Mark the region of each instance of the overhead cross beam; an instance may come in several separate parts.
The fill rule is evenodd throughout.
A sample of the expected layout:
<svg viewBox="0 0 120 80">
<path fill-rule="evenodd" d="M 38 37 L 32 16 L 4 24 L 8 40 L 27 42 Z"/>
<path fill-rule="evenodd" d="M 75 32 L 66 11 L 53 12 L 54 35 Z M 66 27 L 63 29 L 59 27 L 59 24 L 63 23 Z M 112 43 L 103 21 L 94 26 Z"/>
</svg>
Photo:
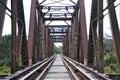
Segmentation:
<svg viewBox="0 0 120 80">
<path fill-rule="evenodd" d="M 45 27 L 57 28 L 63 28 L 70 27 L 72 26 L 66 25 L 48 25 Z"/>
<path fill-rule="evenodd" d="M 45 9 L 46 11 L 46 9 L 51 10 L 60 10 L 67 9 L 65 10 L 71 9 L 75 9 L 75 6 L 40 6 L 41 9 Z"/>
<path fill-rule="evenodd" d="M 54 18 L 48 17 L 50 18 L 44 18 L 44 20 L 47 20 L 58 21 L 71 20 L 73 19 L 71 18 Z"/>
</svg>

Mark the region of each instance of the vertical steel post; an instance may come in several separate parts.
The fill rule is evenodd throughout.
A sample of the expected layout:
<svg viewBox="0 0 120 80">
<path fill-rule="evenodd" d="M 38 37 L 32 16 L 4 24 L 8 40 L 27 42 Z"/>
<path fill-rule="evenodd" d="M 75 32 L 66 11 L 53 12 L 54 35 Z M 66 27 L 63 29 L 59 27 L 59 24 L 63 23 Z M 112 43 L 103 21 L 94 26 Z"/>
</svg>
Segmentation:
<svg viewBox="0 0 120 80">
<path fill-rule="evenodd" d="M 11 51 L 12 56 L 11 59 L 12 59 L 11 63 L 12 61 L 11 68 L 11 73 L 15 73 L 18 69 L 18 55 L 16 49 L 17 45 L 16 47 L 17 42 L 15 41 L 17 41 L 16 32 L 16 22 L 17 20 L 15 16 L 11 15 L 11 20 L 12 32 L 11 30 L 12 34 L 12 53 Z M 11 10 L 16 16 L 17 14 L 17 0 L 11 0 Z"/>
<path fill-rule="evenodd" d="M 46 43 L 45 41 L 46 45 L 45 48 L 46 46 L 45 52 L 48 58 L 50 56 L 48 50 L 48 43 L 49 41 L 48 36 L 49 36 L 48 32 L 48 28 L 47 26 L 45 31 L 46 33 Z"/>
<path fill-rule="evenodd" d="M 42 46 L 41 44 L 42 48 L 42 56 L 44 60 L 46 58 L 45 49 L 45 30 L 44 21 L 42 21 L 41 24 L 41 42 Z"/>
<path fill-rule="evenodd" d="M 36 19 L 35 21 L 36 9 L 36 4 L 37 0 L 31 0 L 31 10 L 30 17 L 29 30 L 28 43 L 28 55 L 29 65 L 32 65 L 32 56 L 33 52 L 34 40 L 34 33 L 35 27 L 35 23 Z"/>
<path fill-rule="evenodd" d="M 67 32 L 66 41 L 66 54 L 68 58 L 69 56 L 69 40 L 68 33 L 70 32 Z"/>
<path fill-rule="evenodd" d="M 87 35 L 86 22 L 85 9 L 84 4 L 84 0 L 79 0 L 80 10 L 80 26 L 81 30 L 80 28 L 81 32 L 81 36 L 82 40 L 81 38 L 82 42 L 83 52 L 84 60 L 84 64 L 87 65 L 88 63 L 88 53 L 87 55 L 88 49 L 88 44 Z"/>
<path fill-rule="evenodd" d="M 115 47 L 114 48 L 116 55 L 117 58 L 118 70 L 120 74 L 120 35 L 118 23 L 115 9 L 114 3 L 108 8 L 109 12 L 110 21 L 111 25 L 112 33 L 114 44 Z M 111 4 L 111 0 L 107 0 L 109 5 L 110 2 Z"/>
<path fill-rule="evenodd" d="M 88 49 L 88 64 L 89 66 L 93 66 L 94 62 L 94 57 L 96 57 L 95 59 L 96 59 L 97 62 L 97 57 L 96 55 L 97 53 L 97 48 L 96 50 L 97 46 L 96 48 L 97 36 L 97 21 L 92 22 L 94 21 L 93 20 L 97 15 L 97 6 L 98 8 L 97 4 L 97 0 L 92 0 L 92 4 L 91 15 L 90 25 L 89 36 Z"/>
<path fill-rule="evenodd" d="M 103 62 L 104 60 L 103 47 L 103 14 L 97 19 L 98 21 L 98 56 L 97 54 L 98 58 L 98 71 L 102 73 L 104 73 L 104 66 Z M 100 14 L 103 10 L 103 0 L 98 0 L 98 14 Z"/>
<path fill-rule="evenodd" d="M 48 37 L 50 38 L 49 41 L 49 58 L 53 53 L 53 45 L 52 40 L 53 42 L 52 37 Z"/>
<path fill-rule="evenodd" d="M 49 39 L 48 42 L 48 53 L 50 57 L 50 34 L 48 38 Z"/>
<path fill-rule="evenodd" d="M 35 64 L 37 61 L 37 56 L 38 58 L 37 54 L 38 53 L 37 50 L 38 45 L 37 47 L 38 43 L 38 29 L 37 31 L 38 27 L 35 19 L 35 25 L 33 26 L 35 26 L 34 30 L 33 34 L 34 32 L 34 40 L 33 45 L 34 43 L 33 48 L 32 60 L 32 64 Z"/>
<path fill-rule="evenodd" d="M 76 8 L 75 11 L 74 24 L 75 29 L 74 27 L 75 31 L 74 29 L 74 44 L 75 46 L 74 45 L 75 49 L 75 60 L 79 61 L 77 60 L 79 59 L 78 46 L 78 33 L 79 35 L 78 30 L 78 8 Z"/>
<path fill-rule="evenodd" d="M 24 15 L 23 2 L 22 0 L 17 0 L 17 14 L 19 19 L 17 20 L 18 22 L 18 35 L 17 39 L 18 43 L 17 41 L 18 47 L 18 54 L 21 54 L 22 58 L 22 64 L 24 65 L 28 65 L 28 56 L 27 43 L 26 33 L 25 20 Z"/>
<path fill-rule="evenodd" d="M 41 37 L 42 33 L 41 31 L 43 30 L 41 30 L 42 28 L 42 23 L 43 17 L 41 15 L 42 11 L 41 13 L 41 9 L 42 8 L 38 7 L 38 41 L 39 39 L 38 46 L 38 51 L 40 60 L 42 60 L 43 59 L 42 54 L 42 35 Z"/>
<path fill-rule="evenodd" d="M 70 36 L 71 32 L 71 30 L 72 29 L 68 28 L 68 57 L 70 57 L 70 47 L 71 41 L 70 43 L 71 39 L 71 34 Z"/>
</svg>

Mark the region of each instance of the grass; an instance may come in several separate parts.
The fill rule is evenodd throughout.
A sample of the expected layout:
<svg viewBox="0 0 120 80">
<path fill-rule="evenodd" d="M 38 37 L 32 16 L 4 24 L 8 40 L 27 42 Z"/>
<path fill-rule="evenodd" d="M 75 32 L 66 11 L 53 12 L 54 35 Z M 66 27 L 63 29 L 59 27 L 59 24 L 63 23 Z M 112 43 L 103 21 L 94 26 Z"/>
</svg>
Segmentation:
<svg viewBox="0 0 120 80">
<path fill-rule="evenodd" d="M 11 71 L 10 67 L 4 66 L 0 66 L 0 75 L 6 75 L 11 73 Z"/>
</svg>

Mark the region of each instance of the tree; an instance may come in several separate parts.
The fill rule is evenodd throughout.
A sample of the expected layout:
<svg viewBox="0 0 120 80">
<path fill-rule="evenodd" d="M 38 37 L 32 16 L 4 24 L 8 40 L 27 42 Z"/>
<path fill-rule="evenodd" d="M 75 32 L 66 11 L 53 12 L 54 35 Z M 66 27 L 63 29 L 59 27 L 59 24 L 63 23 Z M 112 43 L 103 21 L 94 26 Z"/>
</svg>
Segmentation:
<svg viewBox="0 0 120 80">
<path fill-rule="evenodd" d="M 112 39 L 104 39 L 104 53 L 106 54 L 107 53 L 114 52 L 113 42 Z"/>
<path fill-rule="evenodd" d="M 62 46 L 56 47 L 54 44 L 54 53 L 57 54 L 62 54 Z"/>
<path fill-rule="evenodd" d="M 11 52 L 11 36 L 10 35 L 6 35 L 2 37 L 2 41 L 0 45 L 0 66 L 7 65 L 5 66 L 10 66 L 11 60 L 10 56 Z"/>
<path fill-rule="evenodd" d="M 108 35 L 107 34 L 104 40 L 104 68 L 105 66 L 104 70 L 105 68 L 105 73 L 117 73 L 118 71 L 117 70 L 116 57 L 114 51 L 114 47 L 112 37 Z"/>
</svg>

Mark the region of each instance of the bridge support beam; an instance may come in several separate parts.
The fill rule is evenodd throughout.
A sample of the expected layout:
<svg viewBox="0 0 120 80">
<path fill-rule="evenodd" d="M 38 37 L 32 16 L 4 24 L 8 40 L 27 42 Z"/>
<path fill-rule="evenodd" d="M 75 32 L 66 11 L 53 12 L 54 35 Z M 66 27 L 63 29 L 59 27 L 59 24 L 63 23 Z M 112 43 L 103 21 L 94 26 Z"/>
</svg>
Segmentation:
<svg viewBox="0 0 120 80">
<path fill-rule="evenodd" d="M 104 71 L 104 67 L 103 63 L 104 59 L 103 48 L 103 12 L 102 15 L 101 13 L 103 10 L 103 2 L 102 0 L 98 0 L 97 2 L 97 0 L 93 0 L 92 3 L 91 17 L 90 28 L 89 39 L 88 52 L 88 56 L 89 54 L 88 59 L 88 66 L 93 67 L 93 65 L 97 65 L 96 66 L 99 72 L 103 73 Z M 98 16 L 96 15 L 101 14 L 100 16 Z M 94 64 L 94 62 L 95 60 L 96 64 Z M 98 27 L 98 31 L 97 33 L 97 29 Z"/>
<path fill-rule="evenodd" d="M 43 59 L 42 46 L 42 33 L 43 23 L 43 19 L 42 12 L 41 8 L 37 8 L 38 12 L 38 44 L 37 42 L 38 48 L 39 60 L 42 60 Z"/>
<path fill-rule="evenodd" d="M 28 55 L 29 65 L 32 65 L 32 56 L 33 52 L 34 40 L 34 33 L 35 29 L 36 25 L 35 27 L 36 21 L 36 7 L 35 7 L 37 4 L 37 0 L 31 0 L 31 8 L 30 19 L 29 30 L 28 43 Z"/>
<path fill-rule="evenodd" d="M 48 50 L 49 46 L 48 48 L 49 42 L 49 36 L 48 31 L 48 27 L 45 28 L 45 34 L 46 32 L 45 36 L 46 34 L 45 39 L 46 41 L 45 42 L 46 46 L 45 44 L 45 53 L 48 58 L 50 55 Z"/>
<path fill-rule="evenodd" d="M 25 22 L 24 15 L 23 4 L 22 0 L 11 0 L 11 20 L 12 32 L 11 30 L 12 34 L 12 48 L 11 53 L 12 57 L 11 60 L 12 64 L 11 65 L 11 73 L 15 73 L 16 71 L 20 69 L 20 67 L 22 67 L 28 65 L 28 62 L 27 57 L 28 59 L 27 52 L 27 42 L 26 37 Z M 22 64 L 23 65 L 19 65 L 20 57 L 21 54 Z M 18 27 L 16 26 L 18 23 Z"/>
<path fill-rule="evenodd" d="M 12 61 L 11 69 L 11 73 L 15 73 L 18 69 L 18 59 L 17 48 L 16 44 L 17 44 L 16 40 L 17 42 L 16 29 L 16 21 L 17 21 L 16 17 L 12 14 L 11 19 L 12 17 L 11 23 L 12 29 L 11 33 L 12 31 L 12 48 L 11 52 L 12 50 L 11 54 L 12 54 L 11 60 L 12 58 L 11 62 Z M 17 14 L 17 1 L 15 0 L 11 0 L 11 10 L 16 16 Z"/>
<path fill-rule="evenodd" d="M 70 22 L 72 22 L 71 33 L 72 34 L 71 37 L 71 44 L 70 45 L 71 53 L 70 54 L 72 55 L 70 55 L 72 59 L 76 60 L 77 62 L 78 60 L 78 56 L 79 58 L 78 53 L 78 8 L 76 8 L 74 14 L 73 19 L 74 20 Z"/>
<path fill-rule="evenodd" d="M 96 53 L 97 49 L 96 51 L 97 48 L 96 43 L 97 37 L 96 33 L 97 35 L 97 21 L 95 21 L 97 20 L 93 21 L 94 19 L 97 15 L 97 6 L 98 8 L 97 4 L 97 0 L 92 0 L 92 4 L 91 15 L 90 26 L 89 35 L 88 48 L 88 64 L 89 66 L 93 66 L 94 64 L 94 56 L 97 62 L 97 58 L 98 60 Z"/>
<path fill-rule="evenodd" d="M 71 54 L 70 50 L 71 38 L 71 30 L 72 29 L 68 28 L 68 56 L 69 58 Z"/>
<path fill-rule="evenodd" d="M 25 20 L 24 15 L 23 2 L 22 0 L 17 0 L 17 15 L 19 19 L 17 20 L 18 22 L 18 35 L 17 39 L 18 43 L 17 41 L 18 46 L 17 44 L 18 50 L 18 54 L 20 54 L 21 54 L 22 62 L 22 66 L 24 66 L 28 65 L 28 51 L 27 44 L 26 31 Z M 20 55 L 19 55 L 19 56 L 20 56 Z"/>
<path fill-rule="evenodd" d="M 103 14 L 97 19 L 98 25 L 98 56 L 97 54 L 98 58 L 98 63 L 97 61 L 98 65 L 98 71 L 102 73 L 104 73 L 104 62 L 103 64 L 104 60 L 104 56 L 103 45 Z M 103 10 L 103 0 L 98 0 L 98 14 L 100 14 Z"/>
<path fill-rule="evenodd" d="M 115 1 L 113 0 L 107 0 L 109 5 L 110 4 L 112 5 L 108 8 L 109 12 L 110 21 L 111 25 L 112 33 L 114 44 L 114 48 L 116 55 L 118 67 L 119 74 L 120 72 L 120 35 L 118 23 L 115 9 L 114 3 L 111 4 L 112 1 Z"/>
<path fill-rule="evenodd" d="M 80 30 L 81 34 L 82 48 L 84 60 L 84 65 L 87 65 L 88 63 L 88 59 L 87 61 L 88 57 L 88 53 L 87 55 L 88 48 L 88 44 L 87 35 L 86 23 L 86 19 L 85 12 L 84 0 L 79 0 L 80 12 Z"/>
</svg>

